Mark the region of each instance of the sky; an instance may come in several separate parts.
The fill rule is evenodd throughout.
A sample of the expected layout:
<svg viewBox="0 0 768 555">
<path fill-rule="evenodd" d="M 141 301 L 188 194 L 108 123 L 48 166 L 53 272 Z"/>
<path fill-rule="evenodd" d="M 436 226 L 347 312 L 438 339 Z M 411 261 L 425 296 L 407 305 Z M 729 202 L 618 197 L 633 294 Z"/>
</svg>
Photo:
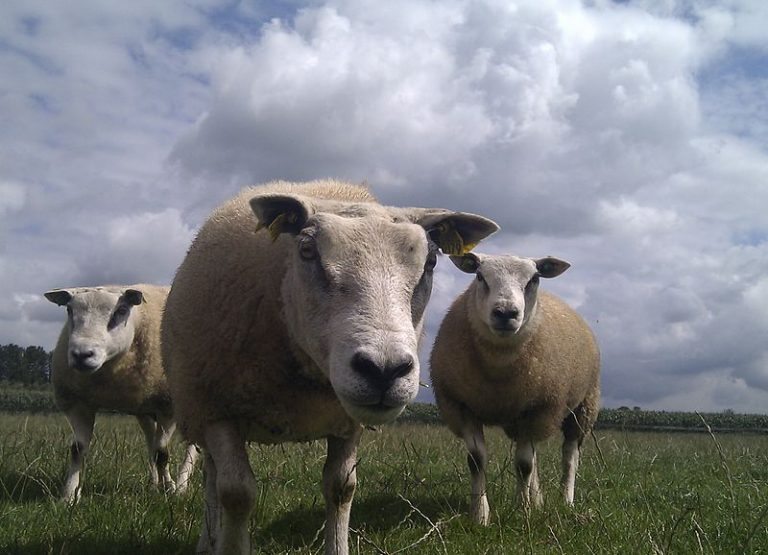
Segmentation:
<svg viewBox="0 0 768 555">
<path fill-rule="evenodd" d="M 53 348 L 65 314 L 41 295 L 51 288 L 112 283 L 169 283 L 193 236 L 212 209 L 245 186 L 275 179 L 300 180 L 329 177 L 368 183 L 381 202 L 392 205 L 441 207 L 485 214 L 503 229 L 476 249 L 480 252 L 560 257 L 573 265 L 564 275 L 541 284 L 573 305 L 596 332 L 603 356 L 603 405 L 672 410 L 768 412 L 768 32 L 768 3 L 761 0 L 391 0 L 249 2 L 202 0 L 135 0 L 131 2 L 12 0 L 0 4 L 0 288 L 0 342 Z M 444 258 L 439 263 L 427 319 L 422 372 L 427 382 L 429 347 L 446 308 L 471 280 Z"/>
</svg>

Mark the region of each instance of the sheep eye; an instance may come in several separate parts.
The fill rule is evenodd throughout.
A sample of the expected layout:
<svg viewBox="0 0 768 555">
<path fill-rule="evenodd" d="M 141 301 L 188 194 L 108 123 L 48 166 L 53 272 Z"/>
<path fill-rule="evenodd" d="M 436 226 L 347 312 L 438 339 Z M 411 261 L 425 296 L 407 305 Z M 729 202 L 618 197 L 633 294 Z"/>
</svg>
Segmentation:
<svg viewBox="0 0 768 555">
<path fill-rule="evenodd" d="M 526 289 L 528 289 L 535 285 L 538 285 L 540 279 L 539 274 L 535 274 L 529 281 L 527 285 L 526 284 Z"/>
<path fill-rule="evenodd" d="M 125 306 L 121 306 L 117 308 L 115 312 L 115 316 L 121 317 L 126 315 L 128 312 L 128 308 Z"/>
<path fill-rule="evenodd" d="M 309 242 L 302 242 L 299 246 L 299 256 L 304 260 L 309 261 L 314 260 L 318 257 L 318 253 L 315 245 Z"/>
</svg>

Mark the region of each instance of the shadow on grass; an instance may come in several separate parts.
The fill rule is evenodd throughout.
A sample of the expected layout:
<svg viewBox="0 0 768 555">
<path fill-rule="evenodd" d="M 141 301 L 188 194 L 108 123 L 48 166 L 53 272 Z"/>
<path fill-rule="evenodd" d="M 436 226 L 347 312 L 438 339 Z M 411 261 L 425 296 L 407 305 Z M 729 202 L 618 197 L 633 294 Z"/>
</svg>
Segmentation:
<svg viewBox="0 0 768 555">
<path fill-rule="evenodd" d="M 59 480 L 44 476 L 43 477 L 26 474 L 16 471 L 5 471 L 0 474 L 0 502 L 7 502 L 22 503 L 38 501 L 49 499 L 55 499 L 58 491 L 61 485 Z"/>
<path fill-rule="evenodd" d="M 194 552 L 194 544 L 180 545 L 178 541 L 172 540 L 161 540 L 145 543 L 126 541 L 113 541 L 105 540 L 101 541 L 88 538 L 75 539 L 58 537 L 43 539 L 23 545 L 4 545 L 0 542 L 0 550 L 3 554 L 14 555 L 33 555 L 55 553 L 59 555 L 101 555 L 105 554 L 116 555 L 161 555 L 188 554 Z"/>
<path fill-rule="evenodd" d="M 422 516 L 400 497 L 388 495 L 380 495 L 367 497 L 353 501 L 350 527 L 356 529 L 364 529 L 369 532 L 385 532 L 394 530 L 405 521 L 422 521 L 425 527 L 429 526 L 424 517 L 436 522 L 454 514 L 459 511 L 466 510 L 465 500 L 459 495 L 440 500 L 432 497 L 422 496 L 409 497 L 408 501 L 421 512 Z M 288 550 L 310 546 L 319 547 L 323 541 L 322 529 L 325 519 L 325 508 L 321 506 L 301 508 L 286 512 L 257 530 L 254 535 L 254 543 L 267 542 L 278 548 Z"/>
</svg>

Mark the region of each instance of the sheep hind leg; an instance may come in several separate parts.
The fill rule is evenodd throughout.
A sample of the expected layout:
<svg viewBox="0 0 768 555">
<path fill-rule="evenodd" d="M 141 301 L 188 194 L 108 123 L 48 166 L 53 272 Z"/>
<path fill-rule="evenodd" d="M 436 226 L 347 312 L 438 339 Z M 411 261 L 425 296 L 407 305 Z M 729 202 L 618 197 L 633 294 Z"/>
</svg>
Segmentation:
<svg viewBox="0 0 768 555">
<path fill-rule="evenodd" d="M 348 532 L 352 500 L 356 486 L 356 452 L 362 429 L 358 429 L 351 438 L 340 438 L 332 436 L 327 437 L 327 458 L 323 470 L 323 492 L 326 504 L 325 551 L 326 555 L 348 555 Z"/>
<path fill-rule="evenodd" d="M 579 463 L 580 455 L 580 448 L 586 433 L 586 428 L 588 424 L 583 406 L 580 406 L 569 414 L 564 421 L 562 427 L 564 437 L 564 441 L 562 447 L 562 474 L 561 485 L 564 502 L 568 505 L 573 505 L 574 501 L 575 485 L 575 481 Z"/>
<path fill-rule="evenodd" d="M 213 553 L 221 526 L 218 497 L 216 483 L 216 468 L 213 459 L 210 454 L 206 452 L 204 456 L 203 471 L 204 495 L 205 507 L 201 533 L 196 548 L 196 553 L 200 554 L 205 553 Z"/>
<path fill-rule="evenodd" d="M 157 426 L 155 419 L 151 416 L 147 415 L 137 415 L 136 417 L 139 424 L 145 437 L 146 446 L 148 452 L 150 479 L 153 486 L 157 486 L 159 483 L 159 479 L 155 462 L 154 440 Z"/>
<path fill-rule="evenodd" d="M 154 453 L 154 461 L 162 490 L 168 492 L 173 492 L 175 489 L 175 484 L 170 474 L 169 467 L 169 452 L 168 447 L 176 427 L 175 421 L 169 415 L 160 414 L 157 418 L 157 424 L 153 443 Z"/>
<path fill-rule="evenodd" d="M 562 449 L 562 478 L 561 482 L 564 500 L 567 505 L 573 505 L 574 501 L 575 480 L 579 462 L 579 441 L 575 439 L 567 439 L 563 442 Z"/>
<path fill-rule="evenodd" d="M 66 411 L 65 415 L 73 429 L 74 439 L 70 451 L 70 465 L 62 488 L 61 499 L 64 503 L 73 504 L 79 501 L 81 492 L 80 477 L 85 456 L 87 454 L 92 437 L 95 419 L 95 412 L 84 406 L 78 405 Z"/>
<path fill-rule="evenodd" d="M 543 498 L 540 487 L 538 476 L 537 462 L 535 446 L 532 441 L 527 440 L 517 442 L 515 453 L 515 466 L 517 477 L 517 483 L 518 499 L 524 509 L 541 506 L 543 502 Z"/>
<path fill-rule="evenodd" d="M 215 538 L 215 553 L 219 555 L 244 555 L 250 553 L 249 518 L 255 500 L 256 482 L 249 462 L 244 439 L 237 429 L 235 424 L 227 421 L 218 421 L 208 426 L 205 431 L 205 447 L 210 456 L 215 468 L 215 495 L 220 528 Z M 212 477 L 208 476 L 206 482 L 206 502 L 208 507 L 211 485 L 207 483 Z"/>
<path fill-rule="evenodd" d="M 490 513 L 486 490 L 486 469 L 488 459 L 482 424 L 474 421 L 465 421 L 462 432 L 462 436 L 468 451 L 467 460 L 471 478 L 470 516 L 474 522 L 484 526 L 489 524 Z"/>
<path fill-rule="evenodd" d="M 198 447 L 194 444 L 191 443 L 187 445 L 184 458 L 179 470 L 177 477 L 176 493 L 181 494 L 187 491 L 193 472 L 196 462 L 199 457 L 200 451 Z"/>
</svg>

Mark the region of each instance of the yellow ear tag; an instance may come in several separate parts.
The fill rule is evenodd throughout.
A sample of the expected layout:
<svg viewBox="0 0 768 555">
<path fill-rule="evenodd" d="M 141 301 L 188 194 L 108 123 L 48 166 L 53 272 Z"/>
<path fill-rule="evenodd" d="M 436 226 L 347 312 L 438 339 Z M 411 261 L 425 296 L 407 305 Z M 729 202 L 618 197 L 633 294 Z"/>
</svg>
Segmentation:
<svg viewBox="0 0 768 555">
<path fill-rule="evenodd" d="M 437 225 L 435 229 L 437 233 L 436 241 L 438 245 L 445 254 L 452 255 L 461 255 L 467 252 L 464 242 L 461 236 L 450 222 L 444 221 Z"/>
<path fill-rule="evenodd" d="M 273 242 L 275 242 L 281 233 L 283 224 L 286 219 L 286 213 L 281 213 L 276 217 L 268 227 L 269 234 Z"/>
</svg>

